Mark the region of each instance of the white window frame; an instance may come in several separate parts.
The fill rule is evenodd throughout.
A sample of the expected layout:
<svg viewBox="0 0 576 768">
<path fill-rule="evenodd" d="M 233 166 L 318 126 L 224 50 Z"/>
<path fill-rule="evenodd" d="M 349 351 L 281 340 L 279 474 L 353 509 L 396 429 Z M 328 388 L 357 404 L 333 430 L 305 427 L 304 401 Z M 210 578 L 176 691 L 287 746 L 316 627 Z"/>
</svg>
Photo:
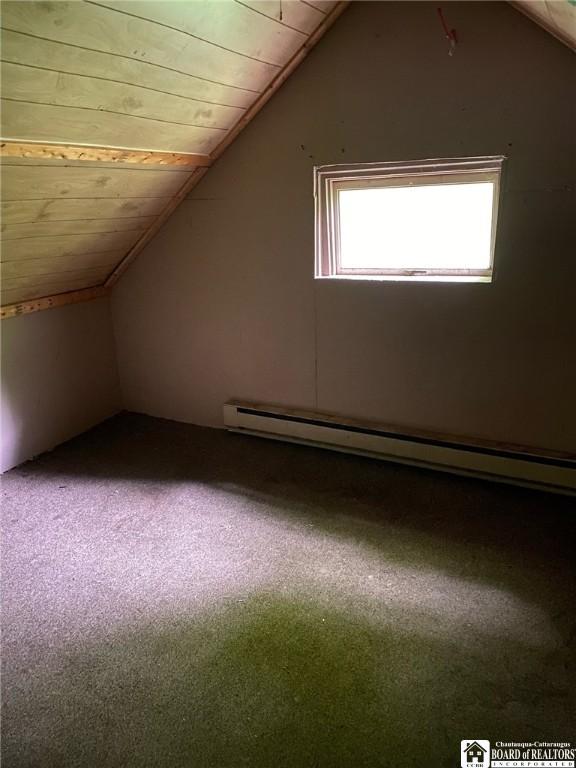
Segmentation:
<svg viewBox="0 0 576 768">
<path fill-rule="evenodd" d="M 480 282 L 491 282 L 493 278 L 494 253 L 501 185 L 501 173 L 505 156 L 487 156 L 482 157 L 447 159 L 437 159 L 401 162 L 319 166 L 314 168 L 315 220 L 315 279 L 365 279 L 405 281 Z M 344 190 L 427 185 L 474 183 L 489 182 L 494 183 L 491 236 L 490 261 L 488 269 L 432 269 L 426 268 L 400 269 L 343 268 L 340 263 L 339 191 Z"/>
</svg>

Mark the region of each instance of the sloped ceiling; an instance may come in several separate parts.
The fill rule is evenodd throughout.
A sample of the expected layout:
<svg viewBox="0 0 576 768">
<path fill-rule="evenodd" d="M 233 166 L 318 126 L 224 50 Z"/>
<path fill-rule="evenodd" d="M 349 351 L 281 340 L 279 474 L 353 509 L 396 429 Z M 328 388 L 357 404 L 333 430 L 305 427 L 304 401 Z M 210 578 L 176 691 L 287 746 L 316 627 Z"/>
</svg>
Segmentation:
<svg viewBox="0 0 576 768">
<path fill-rule="evenodd" d="M 110 285 L 197 180 L 288 75 L 347 4 L 325 0 L 215 0 L 175 1 L 2 2 L 2 306 L 11 308 L 4 316 L 97 295 L 105 285 Z M 58 298 L 47 302 L 39 300 L 50 295 Z"/>
<path fill-rule="evenodd" d="M 98 296 L 112 284 L 217 157 L 286 78 L 349 3 L 330 0 L 118 0 L 36 2 L 6 1 L 2 3 L 2 251 L 2 317 Z M 576 46 L 576 7 L 573 0 L 521 0 L 512 4 L 571 46 Z"/>
<path fill-rule="evenodd" d="M 518 0 L 511 4 L 524 13 L 571 48 L 576 51 L 576 0 Z"/>
</svg>

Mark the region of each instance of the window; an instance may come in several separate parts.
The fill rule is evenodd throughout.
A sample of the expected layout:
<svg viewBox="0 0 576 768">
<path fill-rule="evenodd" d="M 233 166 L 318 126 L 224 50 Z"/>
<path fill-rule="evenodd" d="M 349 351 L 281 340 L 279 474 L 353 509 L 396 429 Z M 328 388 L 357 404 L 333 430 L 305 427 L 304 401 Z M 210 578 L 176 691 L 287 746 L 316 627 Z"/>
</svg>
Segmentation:
<svg viewBox="0 0 576 768">
<path fill-rule="evenodd" d="M 501 171 L 504 157 L 488 157 L 375 164 L 322 166 L 315 169 L 316 231 L 316 278 L 490 282 L 493 275 L 493 260 Z"/>
</svg>

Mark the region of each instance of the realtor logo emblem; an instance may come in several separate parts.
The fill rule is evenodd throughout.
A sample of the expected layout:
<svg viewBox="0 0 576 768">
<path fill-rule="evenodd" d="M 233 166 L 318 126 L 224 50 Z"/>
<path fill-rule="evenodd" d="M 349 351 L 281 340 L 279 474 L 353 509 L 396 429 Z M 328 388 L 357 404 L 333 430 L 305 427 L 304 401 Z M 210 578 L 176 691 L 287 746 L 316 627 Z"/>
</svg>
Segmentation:
<svg viewBox="0 0 576 768">
<path fill-rule="evenodd" d="M 490 742 L 487 740 L 472 740 L 469 739 L 461 741 L 461 768 L 488 768 L 490 765 Z"/>
</svg>

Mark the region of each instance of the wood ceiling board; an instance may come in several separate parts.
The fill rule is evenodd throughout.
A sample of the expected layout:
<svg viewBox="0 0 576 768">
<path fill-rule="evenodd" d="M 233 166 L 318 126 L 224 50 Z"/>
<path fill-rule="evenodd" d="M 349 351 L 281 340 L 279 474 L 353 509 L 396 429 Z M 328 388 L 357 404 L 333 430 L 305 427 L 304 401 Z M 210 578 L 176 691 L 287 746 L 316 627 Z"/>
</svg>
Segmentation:
<svg viewBox="0 0 576 768">
<path fill-rule="evenodd" d="M 0 266 L 2 279 L 11 279 L 52 274 L 62 272 L 105 272 L 106 277 L 122 256 L 124 252 L 113 252 L 106 254 L 89 254 L 84 256 L 49 258 L 30 260 L 2 262 Z"/>
<path fill-rule="evenodd" d="M 0 307 L 0 318 L 5 319 L 17 316 L 60 306 L 88 301 L 103 297 L 109 294 L 109 290 L 102 286 L 97 286 L 92 288 L 33 299 L 28 299 L 17 302 L 13 301 L 5 306 Z"/>
<path fill-rule="evenodd" d="M 75 269 L 61 269 L 54 271 L 28 275 L 23 274 L 15 275 L 4 274 L 6 270 L 2 269 L 2 290 L 8 290 L 23 287 L 42 285 L 43 286 L 64 281 L 81 280 L 89 280 L 91 285 L 99 284 L 103 283 L 109 271 L 107 266 L 102 266 L 97 268 Z"/>
<path fill-rule="evenodd" d="M 135 218 L 99 219 L 63 221 L 45 221 L 17 224 L 2 224 L 1 228 L 0 239 L 4 241 L 18 240 L 23 238 L 34 237 L 85 234 L 95 234 L 147 230 L 154 222 L 157 217 L 138 217 Z"/>
<path fill-rule="evenodd" d="M 183 32 L 194 40 L 205 41 L 229 54 L 272 65 L 279 70 L 307 38 L 307 33 L 290 27 L 278 19 L 258 12 L 247 5 L 236 2 L 219 4 L 216 13 L 213 3 L 173 1 L 151 2 L 143 0 L 94 0 L 94 4 L 131 17 L 137 17 L 161 25 L 170 30 Z M 320 22 L 317 11 L 302 5 L 317 27 Z M 280 6 L 278 1 L 277 12 Z"/>
<path fill-rule="evenodd" d="M 3 64 L 4 71 L 2 135 L 3 139 L 54 142 L 152 150 L 162 153 L 185 153 L 208 154 L 221 135 L 236 122 L 238 112 L 229 108 L 154 94 L 140 98 L 129 93 L 136 91 L 135 87 L 110 83 L 104 89 L 98 81 L 8 64 Z M 87 160 L 96 152 L 86 152 Z M 104 149 L 101 153 L 103 161 L 107 160 Z M 43 125 L 36 125 L 35 121 L 44 121 Z M 148 162 L 155 160 L 152 153 Z"/>
<path fill-rule="evenodd" d="M 576 5 L 569 0 L 517 0 L 510 3 L 517 9 L 526 15 L 573 50 L 576 50 Z"/>
<path fill-rule="evenodd" d="M 25 302 L 33 299 L 56 295 L 88 288 L 96 287 L 91 279 L 75 280 L 50 283 L 44 283 L 34 286 L 29 286 L 22 288 L 14 288 L 1 292 L 0 299 L 3 306 L 8 306 L 13 303 Z"/>
<path fill-rule="evenodd" d="M 33 293 L 33 298 L 54 294 L 94 287 L 102 283 L 102 279 L 96 279 L 91 275 L 75 276 L 72 272 L 70 277 L 66 272 L 59 275 L 45 275 L 40 278 L 32 277 L 6 281 L 7 285 L 1 290 L 2 303 L 5 304 L 5 298 L 7 294 L 11 294 L 18 291 L 26 291 L 28 294 Z"/>
<path fill-rule="evenodd" d="M 5 139 L 26 139 L 132 148 L 142 148 L 161 151 L 207 154 L 218 139 L 218 135 L 231 127 L 235 123 L 242 111 L 234 108 L 196 102 L 119 83 L 105 83 L 101 81 L 13 64 L 5 63 L 2 68 L 4 108 L 2 134 Z M 39 120 L 45 121 L 40 127 L 34 124 Z"/>
<path fill-rule="evenodd" d="M 28 141 L 96 144 L 114 146 L 114 142 L 123 147 L 130 149 L 185 153 L 209 154 L 227 132 L 226 128 L 215 128 L 178 125 L 168 121 L 133 115 L 118 114 L 99 109 L 55 106 L 45 104 L 11 100 L 2 96 L 2 138 Z"/>
<path fill-rule="evenodd" d="M 280 4 L 279 0 L 236 0 L 236 2 L 294 29 L 307 34 L 311 34 L 322 20 L 324 15 L 322 11 L 298 1 L 281 2 Z M 282 21 L 280 22 L 280 10 L 282 13 Z"/>
<path fill-rule="evenodd" d="M 181 187 L 190 176 L 192 172 L 177 170 L 151 170 L 147 168 L 129 169 L 106 168 L 106 169 L 46 165 L 28 166 L 12 166 L 4 163 L 2 171 L 3 196 L 5 201 L 50 199 L 57 198 L 109 198 L 172 197 Z"/>
<path fill-rule="evenodd" d="M 559 0 L 546 0 L 546 8 L 551 22 L 559 32 L 567 36 L 570 40 L 573 47 L 576 47 L 576 5 L 570 2 Z"/>
<path fill-rule="evenodd" d="M 55 106 L 79 107 L 90 110 L 103 112 L 103 119 L 110 113 L 136 116 L 165 123 L 168 131 L 172 125 L 194 127 L 229 128 L 237 119 L 242 110 L 232 107 L 203 103 L 167 94 L 161 94 L 141 87 L 97 80 L 89 77 L 63 73 L 17 64 L 3 63 L 3 96 L 23 102 L 45 103 Z M 125 145 L 123 137 L 119 136 L 113 146 Z M 96 144 L 105 142 L 92 142 Z"/>
<path fill-rule="evenodd" d="M 6 225 L 10 225 L 40 221 L 44 222 L 59 221 L 94 221 L 102 219 L 110 219 L 142 217 L 156 217 L 166 206 L 166 198 L 154 198 L 132 197 L 128 199 L 119 198 L 97 199 L 92 198 L 80 199 L 60 199 L 52 198 L 37 200 L 19 200 L 2 202 L 0 207 L 2 222 Z"/>
<path fill-rule="evenodd" d="M 251 89 L 261 90 L 280 69 L 280 65 L 256 60 L 240 53 L 229 51 L 214 44 L 197 39 L 183 32 L 172 30 L 155 23 L 92 4 L 71 2 L 42 3 L 7 0 L 3 4 L 2 25 L 9 29 L 36 35 L 41 38 L 76 45 L 162 66 L 168 71 L 175 71 L 226 85 L 240 87 L 248 85 Z M 189 3 L 187 8 L 204 7 L 205 3 Z M 230 5 L 223 2 L 218 9 L 218 15 Z M 210 4 L 211 13 L 214 14 L 214 5 Z"/>
<path fill-rule="evenodd" d="M 323 12 L 325 14 L 330 13 L 338 4 L 337 0 L 301 0 L 303 3 Z"/>
<path fill-rule="evenodd" d="M 105 234 L 84 234 L 53 237 L 32 237 L 15 240 L 3 241 L 0 257 L 0 261 L 14 261 L 26 259 L 57 258 L 93 253 L 103 253 L 113 251 L 127 250 L 138 240 L 142 233 L 130 231 Z"/>
<path fill-rule="evenodd" d="M 55 257 L 51 256 L 30 259 L 6 261 L 0 262 L 0 273 L 12 277 L 28 276 L 38 274 L 48 274 L 52 272 L 81 270 L 88 269 L 106 268 L 109 274 L 124 256 L 125 250 L 119 251 L 99 252 L 83 254 L 73 254 Z"/>
<path fill-rule="evenodd" d="M 143 61 L 86 49 L 75 45 L 55 42 L 18 32 L 2 29 L 2 57 L 4 61 L 29 65 L 42 69 L 70 74 L 85 75 L 103 83 L 117 83 L 139 86 L 152 93 L 167 94 L 195 101 L 236 108 L 239 114 L 252 103 L 255 93 L 252 89 L 228 86 L 160 67 Z"/>
<path fill-rule="evenodd" d="M 347 4 L 293 2 L 277 19 L 270 0 L 230 2 L 98 2 L 17 3 L 9 1 L 3 4 L 4 74 L 4 134 L 22 147 L 8 146 L 17 159 L 3 161 L 5 231 L 2 255 L 12 280 L 37 292 L 55 285 L 51 269 L 88 280 L 86 269 L 104 259 L 111 270 L 107 283 L 116 279 L 206 171 L 206 158 L 193 169 L 127 167 L 119 158 L 100 155 L 84 163 L 77 147 L 91 145 L 93 149 L 207 155 L 216 159 L 279 87 Z M 42 299 L 6 309 L 2 316 L 53 306 L 45 292 Z M 147 229 L 133 228 L 128 221 L 115 226 L 102 220 L 139 217 L 152 217 Z M 13 281 L 2 301 L 16 297 Z M 66 285 L 70 300 L 78 294 Z"/>
</svg>

